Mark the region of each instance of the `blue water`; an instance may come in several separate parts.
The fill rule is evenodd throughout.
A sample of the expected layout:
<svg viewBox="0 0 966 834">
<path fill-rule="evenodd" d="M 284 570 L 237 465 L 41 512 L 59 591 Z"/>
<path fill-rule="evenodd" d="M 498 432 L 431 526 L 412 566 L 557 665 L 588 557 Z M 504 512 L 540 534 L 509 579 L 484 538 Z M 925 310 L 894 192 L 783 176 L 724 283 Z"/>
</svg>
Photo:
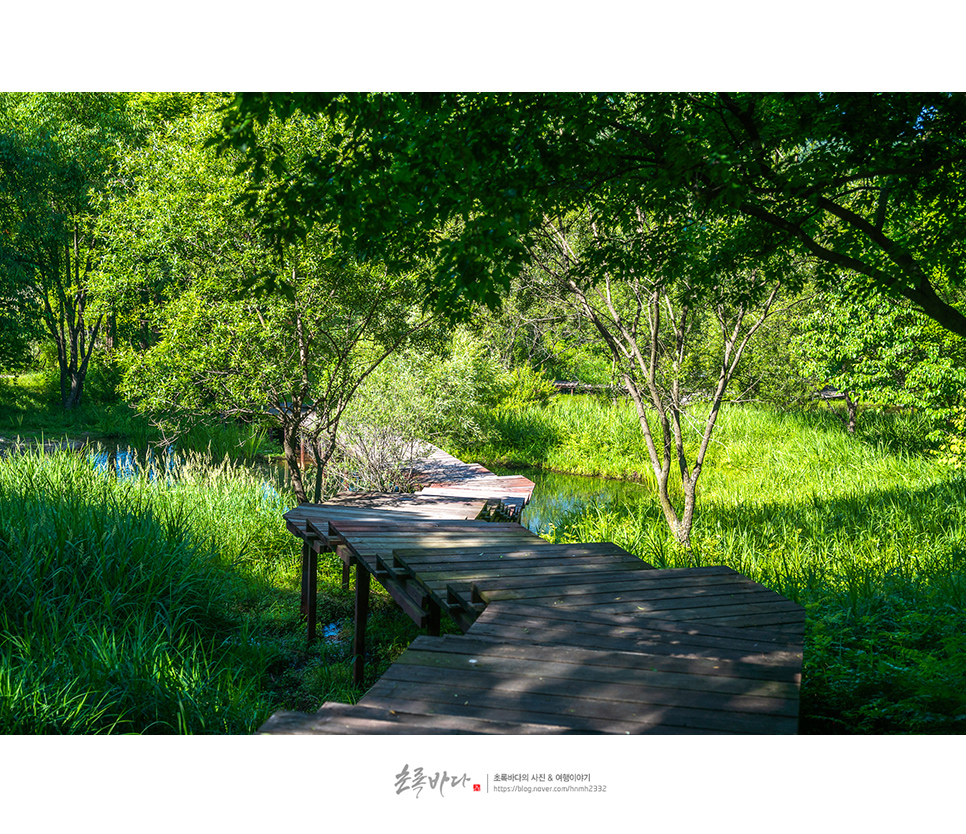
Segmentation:
<svg viewBox="0 0 966 834">
<path fill-rule="evenodd" d="M 171 449 L 138 451 L 128 448 L 99 450 L 88 454 L 97 470 L 114 473 L 119 478 L 138 478 L 142 472 L 147 472 L 151 480 L 168 477 L 176 471 L 184 460 L 175 450 Z"/>
<path fill-rule="evenodd" d="M 534 482 L 535 487 L 530 503 L 525 507 L 520 522 L 533 532 L 544 535 L 550 527 L 559 525 L 566 517 L 596 506 L 616 509 L 650 499 L 652 494 L 647 487 L 636 483 L 593 477 L 564 474 L 535 468 L 518 468 L 510 469 L 489 464 L 489 469 L 498 475 L 514 474 L 523 476 Z"/>
<path fill-rule="evenodd" d="M 152 482 L 177 477 L 178 468 L 185 462 L 185 457 L 173 448 L 138 450 L 120 447 L 103 449 L 88 453 L 89 458 L 97 469 L 105 473 L 110 473 L 121 479 L 133 479 L 141 477 L 145 473 Z M 259 466 L 251 466 L 250 470 L 265 477 L 261 488 L 263 501 L 267 507 L 276 508 L 281 514 L 290 508 L 278 489 L 287 486 L 284 472 L 271 464 L 264 464 Z"/>
<path fill-rule="evenodd" d="M 552 526 L 558 526 L 569 516 L 597 506 L 618 509 L 650 499 L 651 494 L 647 487 L 635 483 L 592 477 L 564 474 L 536 468 L 510 468 L 488 465 L 489 469 L 498 475 L 518 474 L 530 479 L 536 485 L 531 500 L 521 515 L 521 523 L 536 534 L 545 534 Z M 89 452 L 90 457 L 96 467 L 106 472 L 113 472 L 118 478 L 136 478 L 145 470 L 152 481 L 173 476 L 185 458 L 175 449 L 132 450 L 128 447 Z M 252 470 L 265 478 L 262 487 L 266 504 L 281 506 L 282 499 L 279 490 L 290 487 L 290 477 L 284 463 L 261 463 L 251 466 Z"/>
</svg>

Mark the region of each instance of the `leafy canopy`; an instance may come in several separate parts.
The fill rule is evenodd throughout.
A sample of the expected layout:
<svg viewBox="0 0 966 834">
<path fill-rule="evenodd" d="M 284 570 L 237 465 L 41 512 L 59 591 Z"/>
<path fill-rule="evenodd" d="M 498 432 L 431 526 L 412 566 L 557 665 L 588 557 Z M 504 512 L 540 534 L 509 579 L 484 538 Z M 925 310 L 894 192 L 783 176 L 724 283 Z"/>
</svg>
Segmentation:
<svg viewBox="0 0 966 834">
<path fill-rule="evenodd" d="M 770 94 L 236 94 L 224 112 L 222 144 L 243 149 L 257 185 L 247 196 L 250 209 L 263 196 L 266 226 L 279 241 L 295 239 L 317 220 L 333 224 L 361 257 L 379 256 L 402 262 L 420 256 L 434 259 L 434 276 L 425 288 L 428 304 L 458 319 L 476 302 L 495 307 L 526 260 L 526 249 L 544 218 L 581 206 L 617 228 L 634 229 L 639 210 L 659 219 L 676 218 L 676 238 L 639 239 L 634 247 L 602 253 L 601 258 L 630 270 L 688 247 L 688 231 L 719 219 L 727 220 L 727 234 L 719 235 L 716 270 L 780 252 L 790 259 L 803 252 L 824 267 L 826 279 L 845 269 L 868 277 L 878 291 L 904 297 L 945 327 L 966 336 L 966 317 L 934 289 L 939 279 L 962 284 L 966 192 L 959 170 L 966 155 L 966 98 L 939 93 L 863 94 L 831 93 Z M 254 142 L 255 129 L 273 114 L 286 119 L 298 111 L 323 115 L 335 130 L 333 145 L 312 150 L 294 167 Z"/>
</svg>

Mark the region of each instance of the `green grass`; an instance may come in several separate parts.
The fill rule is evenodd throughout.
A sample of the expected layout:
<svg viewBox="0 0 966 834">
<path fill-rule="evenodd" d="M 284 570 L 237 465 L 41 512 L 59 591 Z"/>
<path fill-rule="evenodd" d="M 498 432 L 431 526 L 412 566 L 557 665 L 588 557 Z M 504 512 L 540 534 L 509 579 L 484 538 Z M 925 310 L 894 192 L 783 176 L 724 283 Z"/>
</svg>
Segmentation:
<svg viewBox="0 0 966 834">
<path fill-rule="evenodd" d="M 281 515 L 295 500 L 243 466 L 192 454 L 167 478 L 146 471 L 126 480 L 104 473 L 85 454 L 31 452 L 0 457 L 0 733 L 188 732 L 251 733 L 276 709 L 315 710 L 325 700 L 355 702 L 419 632 L 377 585 L 368 628 L 367 679 L 361 688 L 350 684 L 352 592 L 341 588 L 341 563 L 331 553 L 320 558 L 319 619 L 344 633 L 307 647 L 299 609 L 299 543 L 285 530 Z M 737 407 L 724 411 L 701 483 L 692 557 L 703 564 L 725 564 L 802 603 L 808 612 L 801 729 L 814 732 L 961 732 L 966 724 L 966 525 L 963 515 L 966 480 L 926 454 L 914 419 L 895 415 L 872 416 L 852 439 L 830 415 Z M 560 398 L 550 406 L 494 414 L 486 447 L 498 459 L 612 477 L 649 478 L 634 414 L 625 406 L 576 397 Z M 606 506 L 560 519 L 551 535 L 559 541 L 613 541 L 661 568 L 690 564 L 674 544 L 654 503 L 648 500 L 622 507 Z M 477 450 L 454 450 L 465 459 L 489 459 Z"/>
<path fill-rule="evenodd" d="M 655 500 L 622 507 L 601 507 L 560 519 L 551 537 L 559 541 L 612 541 L 658 567 L 685 567 L 691 564 L 724 564 L 806 606 L 807 623 L 802 695 L 802 730 L 817 732 L 963 732 L 966 724 L 966 477 L 937 463 L 920 440 L 924 432 L 914 416 L 867 414 L 859 435 L 851 438 L 828 412 L 796 413 L 746 407 L 723 410 L 702 478 L 690 557 L 675 546 Z M 523 462 L 573 472 L 635 478 L 645 469 L 644 445 L 632 437 L 637 421 L 629 406 L 561 396 L 551 407 L 493 415 L 486 451 L 498 453 L 497 460 Z M 598 435 L 596 446 L 586 439 Z"/>
<path fill-rule="evenodd" d="M 112 397 L 99 399 L 86 395 L 80 407 L 66 412 L 60 405 L 59 392 L 53 390 L 49 377 L 41 372 L 24 373 L 14 378 L 0 379 L 0 438 L 8 444 L 18 438 L 29 441 L 59 442 L 68 438 L 81 441 L 96 440 L 123 440 L 140 449 L 160 438 L 145 418 L 128 405 Z"/>
<path fill-rule="evenodd" d="M 649 477 L 650 464 L 636 419 L 624 402 L 616 403 L 590 396 L 557 396 L 546 406 L 526 405 L 519 408 L 494 410 L 481 415 L 485 440 L 447 451 L 463 459 L 473 458 L 506 465 L 534 465 L 575 474 L 595 475 L 633 480 Z"/>
<path fill-rule="evenodd" d="M 52 391 L 50 378 L 37 372 L 0 380 L 0 450 L 24 442 L 31 444 L 42 442 L 53 447 L 70 444 L 76 447 L 85 444 L 95 445 L 99 442 L 142 449 L 161 443 L 163 439 L 159 431 L 129 405 L 112 397 L 98 399 L 87 395 L 81 406 L 66 412 L 60 405 L 57 392 Z M 266 455 L 281 454 L 280 445 L 270 438 L 268 429 L 263 426 L 219 421 L 198 424 L 177 439 L 177 446 L 181 451 L 202 453 L 217 461 L 228 460 L 251 463 Z"/>
<path fill-rule="evenodd" d="M 355 701 L 365 689 L 351 686 L 349 641 L 307 644 L 298 611 L 299 551 L 296 540 L 285 530 L 282 513 L 295 502 L 246 468 L 193 455 L 163 478 L 143 467 L 135 477 L 119 478 L 98 469 L 87 454 L 31 452 L 0 457 L 0 733 L 251 733 L 276 709 L 316 709 L 323 700 Z M 367 686 L 371 684 L 416 633 L 386 594 L 376 593 L 370 623 L 370 651 Z M 351 616 L 351 592 L 342 590 L 337 559 L 323 558 L 319 594 L 321 623 L 347 623 Z"/>
</svg>

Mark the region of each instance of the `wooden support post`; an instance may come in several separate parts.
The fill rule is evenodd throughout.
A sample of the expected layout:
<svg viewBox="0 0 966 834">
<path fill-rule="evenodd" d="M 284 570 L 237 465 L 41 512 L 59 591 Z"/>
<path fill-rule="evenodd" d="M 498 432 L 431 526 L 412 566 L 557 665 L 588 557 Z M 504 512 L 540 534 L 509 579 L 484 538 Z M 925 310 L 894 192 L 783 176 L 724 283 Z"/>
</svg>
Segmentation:
<svg viewBox="0 0 966 834">
<path fill-rule="evenodd" d="M 307 639 L 310 644 L 316 637 L 317 609 L 318 554 L 314 546 L 310 545 L 309 549 L 308 568 L 307 609 Z"/>
<path fill-rule="evenodd" d="M 350 566 L 348 562 L 343 562 L 342 571 L 342 590 L 348 590 L 350 585 Z"/>
<path fill-rule="evenodd" d="M 428 615 L 426 628 L 428 636 L 435 637 L 440 636 L 441 624 L 441 608 L 436 602 L 430 599 L 427 603 L 425 607 Z"/>
<path fill-rule="evenodd" d="M 370 575 L 368 569 L 361 561 L 357 559 L 355 571 L 356 584 L 355 595 L 355 617 L 353 647 L 353 684 L 362 685 L 364 678 L 365 656 L 365 634 L 368 615 L 370 582 Z"/>
<path fill-rule="evenodd" d="M 303 538 L 301 557 L 301 585 L 300 612 L 303 617 L 307 616 L 308 612 L 309 582 L 309 568 L 310 556 L 312 549 L 312 541 L 308 538 Z"/>
</svg>

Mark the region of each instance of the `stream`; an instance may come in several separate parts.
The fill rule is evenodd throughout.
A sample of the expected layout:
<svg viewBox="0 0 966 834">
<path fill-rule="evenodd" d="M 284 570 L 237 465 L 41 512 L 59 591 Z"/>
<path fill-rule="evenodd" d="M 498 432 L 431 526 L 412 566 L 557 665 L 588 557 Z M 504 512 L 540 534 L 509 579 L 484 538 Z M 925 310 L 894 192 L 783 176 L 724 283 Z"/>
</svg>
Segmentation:
<svg viewBox="0 0 966 834">
<path fill-rule="evenodd" d="M 507 468 L 489 464 L 489 469 L 497 475 L 521 475 L 534 482 L 535 487 L 530 503 L 525 507 L 521 516 L 521 523 L 534 533 L 542 534 L 568 516 L 579 512 L 585 508 L 594 505 L 605 507 L 633 504 L 650 497 L 651 493 L 646 486 L 636 483 L 590 476 L 573 475 L 536 468 Z"/>
<path fill-rule="evenodd" d="M 492 464 L 487 467 L 496 475 L 521 475 L 534 482 L 535 488 L 531 500 L 521 515 L 521 523 L 534 533 L 543 534 L 569 516 L 593 505 L 605 507 L 631 505 L 650 496 L 648 488 L 638 483 L 588 476 L 573 475 L 537 468 L 508 468 Z M 116 472 L 121 477 L 133 475 L 146 464 L 152 477 L 158 477 L 177 467 L 181 459 L 177 451 L 139 451 L 124 447 L 102 448 L 89 454 L 97 467 Z M 266 483 L 276 489 L 291 488 L 291 477 L 283 460 L 275 461 L 263 461 L 249 465 L 250 469 L 265 477 Z"/>
</svg>

